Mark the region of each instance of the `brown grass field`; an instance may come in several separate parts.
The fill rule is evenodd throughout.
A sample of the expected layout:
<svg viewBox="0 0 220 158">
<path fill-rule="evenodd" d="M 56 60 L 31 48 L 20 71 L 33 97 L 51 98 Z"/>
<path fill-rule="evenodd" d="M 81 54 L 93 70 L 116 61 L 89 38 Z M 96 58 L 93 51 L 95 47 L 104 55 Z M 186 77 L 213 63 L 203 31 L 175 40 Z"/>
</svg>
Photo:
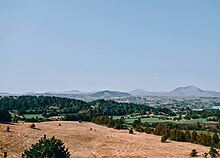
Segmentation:
<svg viewBox="0 0 220 158">
<path fill-rule="evenodd" d="M 117 130 L 113 129 L 87 122 L 88 123 L 83 123 L 68 121 L 59 121 L 55 122 L 35 123 L 37 129 L 32 129 L 29 127 L 30 123 L 0 124 L 0 154 L 2 154 L 5 147 L 8 153 L 9 158 L 20 158 L 23 151 L 31 146 L 31 144 L 35 143 L 45 134 L 49 137 L 54 136 L 62 140 L 70 152 L 72 157 L 81 157 L 85 158 L 102 157 L 109 157 L 113 158 L 120 157 L 129 158 L 133 157 L 154 158 L 186 158 L 190 157 L 190 153 L 192 149 L 196 149 L 199 153 L 198 152 L 199 157 L 202 157 L 202 154 L 209 151 L 209 147 L 205 147 L 200 145 L 188 143 L 169 141 L 165 143 L 160 142 L 160 136 L 158 136 L 142 133 L 135 132 L 134 134 L 128 134 L 128 130 Z M 6 128 L 8 125 L 10 128 L 10 132 L 6 132 Z M 62 126 L 57 126 L 60 122 Z"/>
</svg>

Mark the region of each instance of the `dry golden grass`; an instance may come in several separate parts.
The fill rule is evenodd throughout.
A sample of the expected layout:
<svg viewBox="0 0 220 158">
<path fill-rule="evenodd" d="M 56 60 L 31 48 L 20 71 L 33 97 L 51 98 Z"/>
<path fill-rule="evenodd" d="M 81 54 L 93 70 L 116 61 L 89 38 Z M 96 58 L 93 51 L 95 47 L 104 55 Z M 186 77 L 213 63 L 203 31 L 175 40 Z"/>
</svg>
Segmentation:
<svg viewBox="0 0 220 158">
<path fill-rule="evenodd" d="M 189 155 L 192 149 L 196 149 L 199 153 L 200 157 L 204 152 L 208 152 L 209 147 L 205 147 L 200 145 L 190 143 L 186 143 L 170 141 L 166 143 L 160 142 L 160 136 L 150 135 L 151 134 L 140 133 L 128 134 L 128 130 L 117 130 L 98 125 L 91 123 L 87 123 L 56 121 L 58 122 L 51 122 L 37 123 L 35 124 L 37 129 L 32 129 L 29 127 L 30 123 L 18 123 L 11 125 L 4 124 L 0 124 L 0 151 L 2 155 L 3 149 L 7 148 L 9 158 L 16 158 L 21 157 L 21 154 L 23 151 L 31 146 L 31 144 L 36 143 L 45 133 L 49 137 L 54 136 L 62 140 L 69 149 L 72 157 L 82 157 L 86 158 L 99 157 L 122 157 L 126 158 L 131 157 L 158 158 L 185 158 L 190 157 Z M 9 126 L 11 132 L 6 132 L 6 127 Z M 57 125 L 61 124 L 61 126 Z"/>
</svg>

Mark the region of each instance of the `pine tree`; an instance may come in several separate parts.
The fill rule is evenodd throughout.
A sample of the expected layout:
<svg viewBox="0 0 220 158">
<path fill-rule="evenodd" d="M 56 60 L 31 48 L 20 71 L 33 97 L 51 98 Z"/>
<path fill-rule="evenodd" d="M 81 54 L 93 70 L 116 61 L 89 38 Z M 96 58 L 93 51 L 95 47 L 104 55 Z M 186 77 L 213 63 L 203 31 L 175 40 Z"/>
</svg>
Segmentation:
<svg viewBox="0 0 220 158">
<path fill-rule="evenodd" d="M 175 128 L 171 130 L 170 135 L 170 139 L 172 140 L 176 140 L 177 134 L 177 129 Z"/>
<path fill-rule="evenodd" d="M 193 157 L 197 157 L 197 153 L 198 153 L 196 149 L 193 149 L 190 154 L 192 158 Z"/>
<path fill-rule="evenodd" d="M 219 137 L 217 133 L 214 134 L 212 140 L 213 138 L 213 146 L 216 146 L 217 147 L 219 143 Z"/>
<path fill-rule="evenodd" d="M 162 135 L 161 140 L 161 142 L 166 142 L 167 138 L 168 139 L 167 135 Z"/>
<path fill-rule="evenodd" d="M 190 139 L 190 142 L 195 143 L 197 142 L 197 133 L 194 129 L 193 131 Z"/>
<path fill-rule="evenodd" d="M 24 151 L 24 153 L 22 153 L 22 157 L 25 158 L 70 158 L 70 154 L 68 150 L 68 149 L 65 148 L 64 144 L 61 140 L 57 139 L 56 140 L 54 136 L 51 138 L 46 139 L 46 135 L 45 134 L 44 138 L 41 138 L 38 143 L 31 145 L 33 146 L 29 149 Z"/>
<path fill-rule="evenodd" d="M 185 141 L 188 142 L 190 141 L 191 135 L 189 130 L 187 129 L 186 128 L 185 135 Z"/>
<path fill-rule="evenodd" d="M 215 148 L 211 147 L 209 152 L 209 156 L 210 154 L 211 158 L 215 158 L 219 157 L 219 153 L 218 152 Z"/>
<path fill-rule="evenodd" d="M 133 129 L 131 127 L 129 130 L 129 134 L 133 134 Z"/>
</svg>

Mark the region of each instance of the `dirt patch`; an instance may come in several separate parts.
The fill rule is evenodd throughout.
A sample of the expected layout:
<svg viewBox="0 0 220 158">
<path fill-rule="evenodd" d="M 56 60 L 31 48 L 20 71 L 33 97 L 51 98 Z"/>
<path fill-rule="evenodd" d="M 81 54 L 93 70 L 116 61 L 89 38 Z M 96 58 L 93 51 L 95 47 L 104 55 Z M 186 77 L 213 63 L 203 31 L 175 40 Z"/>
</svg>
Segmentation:
<svg viewBox="0 0 220 158">
<path fill-rule="evenodd" d="M 54 136 L 60 139 L 64 142 L 66 147 L 69 148 L 72 157 L 92 158 L 93 157 L 122 157 L 126 158 L 133 157 L 156 158 L 185 158 L 190 157 L 189 155 L 192 149 L 196 149 L 199 153 L 200 157 L 205 152 L 209 152 L 209 147 L 205 147 L 197 144 L 169 141 L 168 143 L 164 143 L 160 142 L 160 136 L 158 136 L 142 133 L 134 132 L 136 133 L 132 135 L 128 134 L 128 130 L 117 130 L 98 125 L 91 123 L 83 123 L 68 121 L 58 121 L 54 122 L 35 123 L 37 129 L 39 130 L 29 128 L 30 123 L 17 123 L 13 125 L 0 124 L 0 151 L 2 155 L 4 148 L 6 148 L 8 153 L 8 158 L 16 158 L 21 157 L 21 154 L 23 151 L 31 146 L 31 144 L 35 143 L 45 134 L 49 137 Z M 11 132 L 6 132 L 6 127 L 9 126 Z"/>
</svg>

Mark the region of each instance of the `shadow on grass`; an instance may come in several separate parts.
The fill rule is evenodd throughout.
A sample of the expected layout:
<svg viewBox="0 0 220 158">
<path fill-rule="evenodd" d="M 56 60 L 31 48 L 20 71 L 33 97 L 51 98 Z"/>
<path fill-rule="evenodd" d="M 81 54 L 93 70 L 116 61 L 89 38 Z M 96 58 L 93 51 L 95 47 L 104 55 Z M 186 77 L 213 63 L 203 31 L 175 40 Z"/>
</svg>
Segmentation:
<svg viewBox="0 0 220 158">
<path fill-rule="evenodd" d="M 39 128 L 31 128 L 37 130 L 42 130 Z"/>
</svg>

